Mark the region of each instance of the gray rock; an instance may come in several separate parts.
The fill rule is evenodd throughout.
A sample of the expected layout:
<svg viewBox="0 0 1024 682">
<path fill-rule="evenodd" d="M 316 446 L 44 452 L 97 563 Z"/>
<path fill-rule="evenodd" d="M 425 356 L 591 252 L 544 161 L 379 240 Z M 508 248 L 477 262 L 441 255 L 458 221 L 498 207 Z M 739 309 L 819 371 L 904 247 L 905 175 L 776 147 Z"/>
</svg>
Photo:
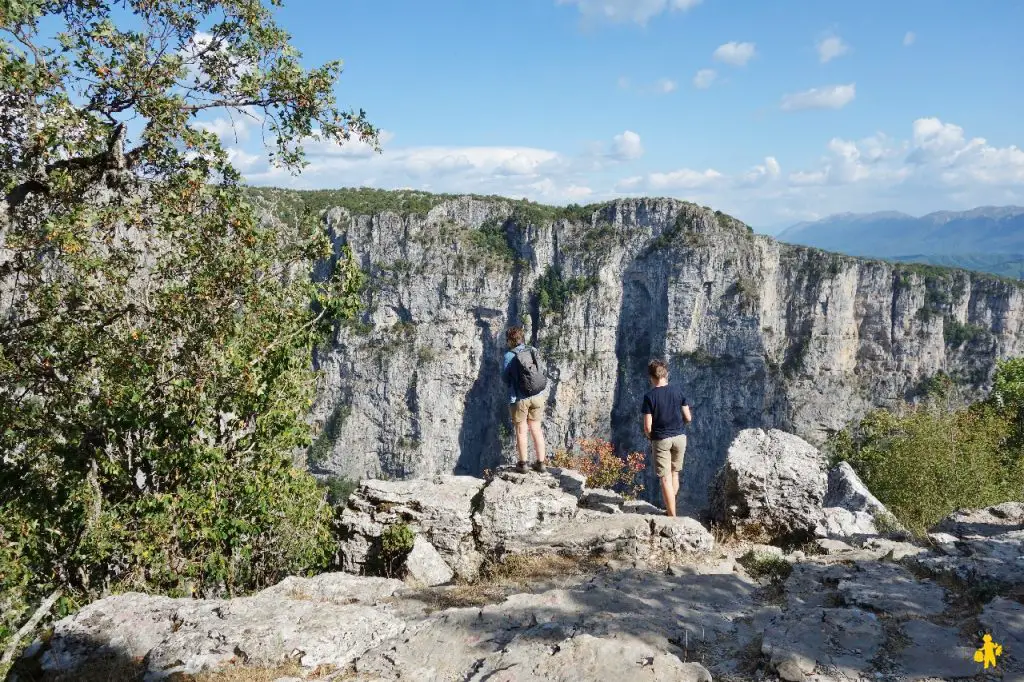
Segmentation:
<svg viewBox="0 0 1024 682">
<path fill-rule="evenodd" d="M 903 633 L 910 641 L 896 656 L 896 662 L 900 669 L 901 679 L 916 680 L 937 678 L 946 679 L 965 677 L 972 677 L 979 672 L 979 667 L 973 660 L 974 648 L 966 645 L 955 628 L 941 626 L 922 620 L 910 620 L 901 625 Z"/>
<path fill-rule="evenodd" d="M 477 536 L 483 547 L 497 547 L 514 545 L 516 541 L 531 534 L 562 526 L 575 517 L 578 504 L 577 498 L 559 488 L 551 477 L 509 474 L 501 473 L 484 490 L 480 509 L 473 517 L 479 530 Z"/>
<path fill-rule="evenodd" d="M 421 537 L 417 537 L 412 548 L 405 561 L 405 568 L 408 580 L 416 585 L 433 586 L 440 585 L 450 582 L 455 574 L 430 542 Z"/>
<path fill-rule="evenodd" d="M 600 511 L 605 511 L 605 508 L 613 508 L 620 511 L 625 500 L 621 495 L 612 491 L 600 489 L 587 489 L 580 500 L 580 506 L 584 508 L 594 509 Z"/>
<path fill-rule="evenodd" d="M 822 523 L 822 504 L 826 490 L 825 458 L 817 449 L 796 436 L 777 430 L 750 429 L 740 433 L 730 446 L 725 463 L 716 481 L 711 513 L 715 519 L 742 536 L 759 537 L 772 541 L 808 539 Z"/>
<path fill-rule="evenodd" d="M 573 495 L 578 498 L 583 496 L 586 486 L 586 476 L 579 472 L 569 469 L 557 467 L 548 467 L 547 470 L 555 479 L 562 490 L 567 493 Z"/>
<path fill-rule="evenodd" d="M 398 581 L 332 575 L 309 581 L 293 578 L 285 585 L 254 596 L 223 601 L 178 599 L 130 593 L 95 601 L 74 615 L 57 622 L 39 660 L 44 673 L 70 675 L 85 668 L 100 669 L 113 655 L 145 662 L 147 679 L 163 679 L 175 673 L 196 674 L 205 669 L 217 669 L 239 659 L 252 666 L 273 667 L 292 657 L 308 667 L 324 664 L 345 666 L 371 647 L 402 632 L 406 626 L 384 605 L 370 605 L 363 599 L 390 593 L 403 585 Z"/>
<path fill-rule="evenodd" d="M 828 472 L 828 484 L 827 493 L 824 500 L 824 506 L 840 508 L 853 512 L 865 512 L 869 514 L 884 514 L 889 515 L 887 508 L 870 492 L 847 462 L 842 462 Z"/>
<path fill-rule="evenodd" d="M 984 509 L 961 509 L 951 514 L 931 529 L 933 533 L 944 533 L 963 538 L 990 537 L 1007 533 L 1011 531 L 1024 530 L 1024 502 L 1008 502 Z"/>
<path fill-rule="evenodd" d="M 1003 647 L 1004 655 L 1000 659 L 1000 663 L 1004 669 L 1013 670 L 1024 674 L 1024 607 L 1021 603 L 1004 598 L 998 597 L 985 606 L 978 619 L 987 633 L 992 634 L 994 641 Z M 980 647 L 983 642 L 979 641 L 975 644 Z"/>
<path fill-rule="evenodd" d="M 664 510 L 648 502 L 637 500 L 627 500 L 622 505 L 622 511 L 626 513 L 648 515 L 661 515 L 665 513 Z"/>
<path fill-rule="evenodd" d="M 633 514 L 606 515 L 592 512 L 591 515 L 582 514 L 572 522 L 540 531 L 525 537 L 512 545 L 519 551 L 525 551 L 533 554 L 550 553 L 582 557 L 594 554 L 606 554 L 627 557 L 636 560 L 645 560 L 659 555 L 706 554 L 714 547 L 714 538 L 697 520 L 686 517 L 644 516 Z"/>
<path fill-rule="evenodd" d="M 355 573 L 363 572 L 383 531 L 392 523 L 406 523 L 433 546 L 457 576 L 474 578 L 484 558 L 477 550 L 472 519 L 474 502 L 485 484 L 484 480 L 463 476 L 443 476 L 433 480 L 386 481 L 373 480 L 363 481 L 351 497 L 339 523 L 342 540 L 339 546 L 339 558 L 343 571 Z"/>
<path fill-rule="evenodd" d="M 953 575 L 965 582 L 986 581 L 1001 583 L 1008 586 L 1024 585 L 1024 530 L 1013 530 L 1002 534 L 987 536 L 974 536 L 958 541 L 955 545 L 942 547 L 943 551 L 941 555 L 924 554 L 906 559 L 929 570 Z"/>
<path fill-rule="evenodd" d="M 930 581 L 918 580 L 902 566 L 891 564 L 868 562 L 861 562 L 854 566 L 849 577 L 839 582 L 837 590 L 846 604 L 863 607 L 898 617 L 926 617 L 938 615 L 946 609 L 945 589 Z"/>
<path fill-rule="evenodd" d="M 878 651 L 884 639 L 883 627 L 873 614 L 857 609 L 811 608 L 788 612 L 775 621 L 765 630 L 761 650 L 771 667 L 790 680 L 798 680 L 813 673 L 818 665 L 835 667 L 846 677 L 857 679 L 871 667 L 870 661 Z"/>
</svg>

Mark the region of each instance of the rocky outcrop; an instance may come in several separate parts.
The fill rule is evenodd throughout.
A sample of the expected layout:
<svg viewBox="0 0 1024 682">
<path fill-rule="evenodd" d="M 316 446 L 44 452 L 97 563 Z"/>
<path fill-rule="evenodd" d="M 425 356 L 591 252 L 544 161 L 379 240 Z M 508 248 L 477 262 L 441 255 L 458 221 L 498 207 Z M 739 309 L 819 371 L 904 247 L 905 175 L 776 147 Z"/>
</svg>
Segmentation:
<svg viewBox="0 0 1024 682">
<path fill-rule="evenodd" d="M 582 437 L 609 437 L 622 452 L 648 450 L 637 419 L 647 385 L 643 370 L 651 357 L 665 357 L 695 410 L 682 484 L 681 509 L 706 510 L 712 481 L 735 434 L 746 428 L 783 429 L 815 443 L 868 410 L 900 403 L 941 370 L 954 377 L 968 393 L 986 388 L 995 359 L 1024 354 L 1024 294 L 1015 283 L 955 270 L 937 274 L 908 266 L 851 258 L 783 244 L 751 233 L 745 225 L 713 210 L 671 199 L 627 199 L 584 211 L 561 212 L 534 205 L 466 197 L 442 202 L 422 216 L 389 212 L 366 216 L 340 208 L 327 211 L 325 220 L 339 249 L 349 245 L 368 276 L 365 314 L 358 324 L 341 327 L 333 344 L 316 358 L 325 374 L 312 417 L 324 430 L 311 452 L 310 465 L 316 473 L 357 479 L 482 473 L 512 459 L 512 446 L 499 370 L 505 326 L 523 321 L 549 364 L 545 431 L 552 447 L 566 447 Z M 652 477 L 645 488 L 656 495 Z"/>
<path fill-rule="evenodd" d="M 887 531 L 900 533 L 903 529 L 889 511 L 874 497 L 847 463 L 842 463 L 827 472 L 827 457 L 816 448 L 794 435 L 777 430 L 752 429 L 741 432 L 729 447 L 725 463 L 715 481 L 711 510 L 712 517 L 728 529 L 742 536 L 762 541 L 796 543 L 816 537 L 837 538 L 882 535 L 880 525 Z"/>
<path fill-rule="evenodd" d="M 976 676 L 982 668 L 972 657 L 986 631 L 1004 648 L 997 672 L 1005 681 L 1023 677 L 1024 609 L 1012 591 L 986 600 L 976 611 L 964 611 L 968 598 L 979 599 L 971 584 L 938 583 L 891 560 L 895 543 L 877 538 L 830 544 L 830 554 L 812 555 L 763 547 L 786 569 L 755 576 L 739 556 L 748 546 L 720 546 L 715 554 L 674 555 L 674 564 L 642 564 L 617 557 L 582 563 L 583 573 L 562 571 L 542 579 L 519 574 L 511 591 L 486 584 L 410 589 L 398 581 L 331 573 L 314 579 L 292 578 L 256 596 L 219 601 L 179 599 L 130 594 L 106 598 L 57 623 L 49 637 L 32 645 L 11 677 L 12 681 L 71 679 L 164 679 L 173 674 L 227 669 L 243 680 L 246 667 L 275 669 L 285 661 L 299 662 L 305 671 L 298 679 L 339 679 L 367 679 L 381 682 L 449 680 L 531 682 L 594 680 L 707 681 L 712 679 L 814 681 L 953 679 Z M 595 528 L 604 523 L 609 537 L 646 538 L 651 518 L 627 513 L 608 514 L 582 509 L 577 513 Z M 687 528 L 687 520 L 660 518 L 661 529 Z M 582 519 L 576 517 L 561 527 L 569 530 Z"/>
<path fill-rule="evenodd" d="M 1024 502 L 1009 502 L 984 509 L 966 509 L 955 512 L 934 527 L 929 537 L 938 552 L 920 556 L 915 559 L 918 565 L 935 572 L 949 574 L 968 582 L 1014 586 L 1024 586 Z"/>
<path fill-rule="evenodd" d="M 366 481 L 353 493 L 340 517 L 340 566 L 353 573 L 373 573 L 381 569 L 375 561 L 386 528 L 405 523 L 416 536 L 411 552 L 404 560 L 404 575 L 413 584 L 438 585 L 454 579 L 475 580 L 484 560 L 500 561 L 508 555 L 524 556 L 550 554 L 583 558 L 593 555 L 626 557 L 642 563 L 657 558 L 710 552 L 715 544 L 711 535 L 697 520 L 687 517 L 669 518 L 650 504 L 626 499 L 612 491 L 585 488 L 586 478 L 570 470 L 552 468 L 546 474 L 520 473 L 501 467 L 489 481 L 463 477 L 444 477 L 431 481 Z"/>
<path fill-rule="evenodd" d="M 128 594 L 106 598 L 57 623 L 47 640 L 34 642 L 19 663 L 10 680 L 117 679 L 162 680 L 173 674 L 244 667 L 273 669 L 288 661 L 300 664 L 312 679 L 332 669 L 329 679 L 510 681 L 641 680 L 781 679 L 793 682 L 950 679 L 974 676 L 982 670 L 972 656 L 986 631 L 1005 647 L 999 670 L 1005 680 L 1024 677 L 1021 548 L 981 551 L 989 543 L 1011 543 L 1020 536 L 1021 504 L 1012 503 L 981 510 L 961 510 L 938 525 L 946 545 L 920 544 L 860 533 L 841 539 L 819 538 L 820 553 L 738 542 L 718 546 L 695 519 L 634 513 L 610 492 L 587 489 L 585 478 L 569 470 L 522 474 L 502 468 L 488 481 L 452 477 L 429 481 L 366 481 L 353 496 L 343 517 L 348 535 L 340 550 L 354 570 L 370 567 L 353 557 L 369 555 L 392 519 L 415 531 L 405 582 L 346 574 L 290 579 L 257 595 L 221 601 L 180 599 Z M 779 433 L 741 433 L 730 470 L 734 481 L 754 481 L 750 471 L 762 471 L 756 499 L 778 499 L 783 490 L 806 503 L 788 507 L 805 517 L 804 532 L 827 510 L 824 501 L 886 512 L 848 469 L 823 472 L 807 493 L 791 472 L 795 461 L 814 464 L 813 448 Z M 732 497 L 769 527 L 781 528 L 771 515 L 778 507 Z M 464 574 L 474 562 L 460 561 L 452 548 L 468 546 L 469 555 L 487 560 L 490 570 Z M 429 587 L 457 575 L 460 584 Z M 770 456 L 775 474 L 762 467 Z M 731 491 L 756 490 L 739 483 Z"/>
</svg>

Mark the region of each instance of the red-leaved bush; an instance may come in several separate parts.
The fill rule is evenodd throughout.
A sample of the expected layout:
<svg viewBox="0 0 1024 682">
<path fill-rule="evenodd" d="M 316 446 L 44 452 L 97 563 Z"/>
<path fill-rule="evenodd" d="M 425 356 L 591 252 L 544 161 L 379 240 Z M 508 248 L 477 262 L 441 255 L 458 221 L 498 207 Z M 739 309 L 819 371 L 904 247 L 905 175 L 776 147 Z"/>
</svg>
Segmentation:
<svg viewBox="0 0 1024 682">
<path fill-rule="evenodd" d="M 586 476 L 588 487 L 614 490 L 631 499 L 637 498 L 644 488 L 639 476 L 646 466 L 644 453 L 632 452 L 625 459 L 617 456 L 613 445 L 604 439 L 583 439 L 578 442 L 575 451 L 557 450 L 552 458 L 553 465 L 578 471 Z"/>
</svg>

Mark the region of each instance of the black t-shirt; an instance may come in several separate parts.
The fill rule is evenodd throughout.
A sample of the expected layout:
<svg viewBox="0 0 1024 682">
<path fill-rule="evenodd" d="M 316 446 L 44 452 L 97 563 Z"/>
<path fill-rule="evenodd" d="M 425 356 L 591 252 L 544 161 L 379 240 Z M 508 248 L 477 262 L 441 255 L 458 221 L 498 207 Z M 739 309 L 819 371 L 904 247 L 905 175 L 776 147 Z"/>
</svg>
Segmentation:
<svg viewBox="0 0 1024 682">
<path fill-rule="evenodd" d="M 652 423 L 651 438 L 656 441 L 674 437 L 683 434 L 685 425 L 682 415 L 682 407 L 688 404 L 679 386 L 669 384 L 664 386 L 652 388 L 644 397 L 642 413 L 652 415 Z"/>
</svg>

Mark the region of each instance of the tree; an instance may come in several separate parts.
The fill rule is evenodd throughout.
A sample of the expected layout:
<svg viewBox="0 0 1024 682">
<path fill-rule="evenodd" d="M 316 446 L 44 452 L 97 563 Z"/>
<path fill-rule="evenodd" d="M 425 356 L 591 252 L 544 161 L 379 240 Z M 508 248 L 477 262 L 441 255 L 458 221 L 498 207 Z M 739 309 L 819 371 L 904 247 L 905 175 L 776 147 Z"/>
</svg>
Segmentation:
<svg viewBox="0 0 1024 682">
<path fill-rule="evenodd" d="M 362 113 L 339 111 L 333 92 L 340 64 L 305 69 L 286 35 L 262 0 L 3 0 L 0 6 L 0 189 L 0 533 L 0 644 L 40 601 L 64 610 L 107 590 L 128 588 L 184 594 L 232 592 L 257 588 L 288 574 L 323 567 L 330 549 L 329 511 L 313 479 L 293 467 L 292 455 L 310 441 L 305 416 L 313 391 L 310 352 L 336 321 L 356 313 L 362 276 L 346 248 L 335 249 L 314 215 L 283 228 L 265 221 L 249 202 L 229 154 L 198 120 L 205 111 L 260 124 L 272 163 L 297 173 L 304 166 L 303 143 L 313 139 L 339 144 L 355 136 L 376 146 L 376 131 Z"/>
</svg>

